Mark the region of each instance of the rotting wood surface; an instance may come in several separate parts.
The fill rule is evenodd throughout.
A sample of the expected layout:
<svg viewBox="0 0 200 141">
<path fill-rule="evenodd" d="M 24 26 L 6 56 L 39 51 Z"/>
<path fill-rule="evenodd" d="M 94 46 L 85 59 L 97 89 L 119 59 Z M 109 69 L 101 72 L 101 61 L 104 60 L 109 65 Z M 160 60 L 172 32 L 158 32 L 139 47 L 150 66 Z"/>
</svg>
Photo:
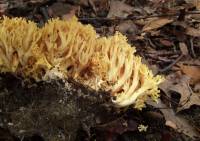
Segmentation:
<svg viewBox="0 0 200 141">
<path fill-rule="evenodd" d="M 88 131 L 88 137 L 89 135 L 89 129 L 94 126 L 98 123 L 103 123 L 116 118 L 115 113 L 116 112 L 112 112 L 113 109 L 109 101 L 108 95 L 104 92 L 96 92 L 77 83 L 71 80 L 65 81 L 65 82 L 57 80 L 50 82 L 43 82 L 32 84 L 26 84 L 21 80 L 11 75 L 2 75 L 0 82 L 0 118 L 1 130 L 7 129 L 10 130 L 13 135 L 20 138 L 20 139 L 36 135 L 41 137 L 45 140 L 52 141 L 73 141 L 76 139 L 81 137 L 81 133 L 78 136 L 79 130 L 83 130 Z M 1 135 L 2 140 L 9 140 L 5 135 L 4 139 Z"/>
</svg>

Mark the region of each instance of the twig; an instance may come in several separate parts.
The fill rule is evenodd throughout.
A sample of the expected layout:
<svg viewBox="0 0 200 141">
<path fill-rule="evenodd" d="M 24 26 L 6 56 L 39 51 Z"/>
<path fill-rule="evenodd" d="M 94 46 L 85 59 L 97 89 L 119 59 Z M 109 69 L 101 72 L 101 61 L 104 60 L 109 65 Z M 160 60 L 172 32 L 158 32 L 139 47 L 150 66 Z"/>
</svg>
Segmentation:
<svg viewBox="0 0 200 141">
<path fill-rule="evenodd" d="M 154 17 L 158 17 L 171 16 L 178 16 L 176 15 L 162 14 L 164 15 L 157 15 L 143 16 L 135 16 L 123 18 L 123 17 L 112 18 L 102 17 L 79 17 L 79 20 L 82 21 L 94 21 L 92 20 L 101 21 L 113 21 L 117 20 L 115 21 L 122 20 L 137 20 L 150 18 Z"/>
<path fill-rule="evenodd" d="M 193 38 L 190 38 L 190 42 L 191 52 L 193 57 L 196 58 L 196 55 L 194 51 L 193 40 Z"/>
<path fill-rule="evenodd" d="M 152 55 L 150 54 L 155 55 L 156 52 L 156 55 L 161 56 L 166 56 L 179 55 L 180 53 L 180 51 L 175 52 L 169 51 L 162 52 L 154 51 L 149 51 L 145 54 L 149 54 Z"/>
<path fill-rule="evenodd" d="M 156 46 L 149 37 L 147 40 L 149 42 L 150 46 L 154 48 L 155 50 Z"/>
<path fill-rule="evenodd" d="M 200 67 L 200 64 L 194 63 L 190 63 L 186 62 L 188 63 L 184 62 L 183 61 L 183 65 L 191 66 L 195 66 Z"/>
<path fill-rule="evenodd" d="M 156 17 L 178 17 L 179 15 L 179 13 L 174 13 L 176 14 L 160 14 L 145 16 L 139 16 L 125 17 L 126 18 L 121 17 L 115 18 L 99 17 L 79 17 L 79 20 L 82 21 L 94 21 L 92 20 L 101 21 L 108 21 L 123 20 L 135 20 L 146 19 Z M 189 14 L 200 14 L 200 11 L 190 11 L 185 13 L 186 15 Z"/>
<path fill-rule="evenodd" d="M 187 14 L 200 14 L 200 11 L 196 10 L 197 11 L 189 11 L 185 13 Z"/>
<path fill-rule="evenodd" d="M 92 0 L 88 0 L 89 3 L 92 8 L 93 12 L 94 10 L 95 15 L 97 15 L 97 11 L 94 3 Z"/>
<path fill-rule="evenodd" d="M 182 53 L 178 58 L 171 63 L 171 64 L 164 68 L 159 70 L 158 73 L 162 73 L 167 71 L 171 69 L 184 55 Z"/>
<path fill-rule="evenodd" d="M 165 58 L 167 57 L 158 56 L 154 54 L 145 54 L 146 57 L 147 55 L 147 57 L 157 61 L 159 60 L 159 61 L 167 63 L 171 63 L 173 60 L 174 59 Z"/>
</svg>

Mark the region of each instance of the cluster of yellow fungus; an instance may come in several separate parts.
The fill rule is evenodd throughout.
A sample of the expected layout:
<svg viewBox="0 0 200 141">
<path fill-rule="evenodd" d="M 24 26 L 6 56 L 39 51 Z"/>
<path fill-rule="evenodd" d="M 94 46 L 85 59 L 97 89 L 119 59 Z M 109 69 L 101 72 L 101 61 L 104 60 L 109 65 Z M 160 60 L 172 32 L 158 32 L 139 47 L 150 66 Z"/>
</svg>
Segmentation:
<svg viewBox="0 0 200 141">
<path fill-rule="evenodd" d="M 62 79 L 68 78 L 72 78 L 97 90 L 102 89 L 110 92 L 113 97 L 112 102 L 118 107 L 124 107 L 133 104 L 138 108 L 143 107 L 146 99 L 150 95 L 155 101 L 158 97 L 158 84 L 164 79 L 159 76 L 154 77 L 151 71 L 147 67 L 147 66 L 141 63 L 141 58 L 134 55 L 135 49 L 128 44 L 125 36 L 117 32 L 114 36 L 106 37 L 99 37 L 91 25 L 82 25 L 75 17 L 68 21 L 64 21 L 57 19 L 52 19 L 43 28 L 38 28 L 34 22 L 28 21 L 22 18 L 9 18 L 5 17 L 0 20 L 0 72 L 9 72 L 20 75 L 27 78 L 33 78 L 37 81 L 51 79 L 58 77 Z"/>
</svg>

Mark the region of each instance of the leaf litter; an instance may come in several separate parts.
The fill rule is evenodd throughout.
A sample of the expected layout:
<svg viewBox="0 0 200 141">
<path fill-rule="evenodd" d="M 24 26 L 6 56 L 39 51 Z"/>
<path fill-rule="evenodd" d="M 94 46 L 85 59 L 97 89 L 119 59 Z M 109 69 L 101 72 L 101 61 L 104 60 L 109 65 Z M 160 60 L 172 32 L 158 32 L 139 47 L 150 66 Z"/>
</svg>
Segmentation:
<svg viewBox="0 0 200 141">
<path fill-rule="evenodd" d="M 46 14 L 47 18 L 56 17 L 60 17 L 64 19 L 67 19 L 75 15 L 79 17 L 81 22 L 93 24 L 98 32 L 103 35 L 113 34 L 117 30 L 127 35 L 129 42 L 136 46 L 138 54 L 142 55 L 149 66 L 155 69 L 155 73 L 160 73 L 166 77 L 166 79 L 164 83 L 160 85 L 161 93 L 161 97 L 158 103 L 146 102 L 154 108 L 147 112 L 155 113 L 150 116 L 151 118 L 162 113 L 165 119 L 165 125 L 169 127 L 194 139 L 200 136 L 200 130 L 195 130 L 200 128 L 193 124 L 182 115 L 182 112 L 192 111 L 194 105 L 200 108 L 200 42 L 200 21 L 199 17 L 200 13 L 199 1 L 195 0 L 185 0 L 181 1 L 165 0 L 154 1 L 154 0 L 139 1 L 135 0 L 132 1 L 128 0 L 110 0 L 112 1 L 104 0 L 78 0 L 74 1 L 70 0 L 62 1 L 44 1 L 31 2 L 21 1 L 19 5 L 14 2 L 9 3 L 9 8 L 7 1 L 3 2 L 0 2 L 0 15 L 5 14 L 16 16 L 20 15 L 33 20 L 44 24 Z M 149 125 L 152 121 L 147 124 L 146 119 L 140 117 L 138 121 L 139 116 L 136 111 L 130 116 L 126 110 L 121 113 L 128 115 L 128 118 L 120 118 L 98 126 L 97 129 L 109 133 L 105 135 L 107 139 L 112 140 L 120 133 L 123 137 L 126 132 L 137 132 L 137 125 L 147 125 L 148 127 L 147 132 L 156 127 Z M 27 8 L 27 5 L 33 5 L 33 9 L 29 8 L 28 12 L 24 12 L 24 7 Z M 200 118 L 200 113 L 191 113 L 196 117 Z M 12 7 L 17 8 L 18 12 L 13 11 Z M 46 11 L 41 12 L 41 8 L 46 9 Z M 141 113 L 145 113 L 145 108 Z M 162 128 L 163 132 L 167 129 Z M 166 70 L 162 72 L 158 70 Z M 182 55 L 180 59 L 178 57 Z"/>
</svg>

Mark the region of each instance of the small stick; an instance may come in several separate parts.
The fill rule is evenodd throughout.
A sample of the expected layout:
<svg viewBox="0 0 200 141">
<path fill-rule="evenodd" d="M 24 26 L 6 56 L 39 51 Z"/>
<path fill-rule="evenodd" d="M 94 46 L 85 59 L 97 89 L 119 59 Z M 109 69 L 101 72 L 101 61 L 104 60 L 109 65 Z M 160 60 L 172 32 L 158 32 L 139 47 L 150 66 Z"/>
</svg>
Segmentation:
<svg viewBox="0 0 200 141">
<path fill-rule="evenodd" d="M 150 46 L 154 48 L 155 50 L 156 46 L 149 37 L 147 40 L 149 42 Z"/>
<path fill-rule="evenodd" d="M 184 55 L 182 53 L 178 58 L 171 63 L 171 64 L 164 68 L 159 70 L 158 73 L 162 73 L 167 71 L 171 69 Z"/>
<path fill-rule="evenodd" d="M 153 51 L 149 51 L 145 54 L 149 54 L 152 55 L 150 54 L 154 55 L 155 53 L 160 56 L 165 56 L 172 55 L 176 55 L 180 54 L 180 51 L 174 52 L 169 51 L 167 52 L 168 51 L 164 52 L 159 52 Z"/>
<path fill-rule="evenodd" d="M 159 57 L 158 55 L 158 58 L 155 54 L 155 56 L 151 55 L 146 55 L 148 54 L 144 55 L 152 59 L 157 61 L 158 60 L 162 62 L 168 62 L 168 63 L 172 62 L 172 59 L 169 59 L 165 57 Z"/>
<path fill-rule="evenodd" d="M 122 17 L 115 18 L 99 17 L 79 17 L 79 20 L 82 21 L 91 21 L 95 20 L 100 21 L 108 21 L 123 20 L 135 20 L 146 19 L 156 17 L 165 17 L 169 16 L 169 17 L 173 16 L 174 17 L 178 17 L 179 15 L 179 13 L 174 13 L 176 14 L 162 14 L 158 15 L 157 13 L 157 15 L 143 16 L 135 16 L 122 18 Z M 189 14 L 200 14 L 200 11 L 190 11 L 185 13 L 186 15 Z"/>
<path fill-rule="evenodd" d="M 190 38 L 190 42 L 191 52 L 193 57 L 196 58 L 196 55 L 194 51 L 193 40 L 193 38 Z"/>
</svg>

